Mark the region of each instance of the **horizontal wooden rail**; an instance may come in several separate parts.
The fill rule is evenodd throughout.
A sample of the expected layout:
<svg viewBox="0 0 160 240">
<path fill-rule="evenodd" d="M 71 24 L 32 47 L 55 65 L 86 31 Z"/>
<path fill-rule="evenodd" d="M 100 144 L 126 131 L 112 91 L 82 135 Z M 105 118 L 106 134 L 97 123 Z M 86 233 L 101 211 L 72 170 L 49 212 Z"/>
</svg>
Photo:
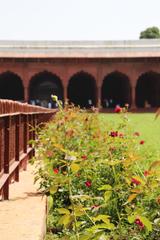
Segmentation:
<svg viewBox="0 0 160 240">
<path fill-rule="evenodd" d="M 20 169 L 26 170 L 27 166 L 28 159 L 34 156 L 34 149 L 32 145 L 29 141 L 35 138 L 35 128 L 37 124 L 43 123 L 49 121 L 53 117 L 57 110 L 51 110 L 44 108 L 16 102 L 8 100 L 0 100 L 0 196 L 3 201 L 9 199 L 9 186 L 12 181 L 19 181 L 19 175 Z"/>
</svg>

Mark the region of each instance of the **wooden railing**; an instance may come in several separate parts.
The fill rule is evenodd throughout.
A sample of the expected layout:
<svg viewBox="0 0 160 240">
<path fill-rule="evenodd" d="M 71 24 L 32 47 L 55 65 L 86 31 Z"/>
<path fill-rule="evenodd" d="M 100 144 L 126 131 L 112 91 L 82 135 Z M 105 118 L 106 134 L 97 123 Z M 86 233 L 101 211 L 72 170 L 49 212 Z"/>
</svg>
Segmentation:
<svg viewBox="0 0 160 240">
<path fill-rule="evenodd" d="M 35 130 L 36 125 L 41 123 L 46 122 L 52 118 L 56 111 L 55 110 L 51 110 L 44 108 L 16 102 L 8 100 L 0 100 L 0 196 L 1 200 L 5 200 L 9 199 L 9 186 L 12 181 L 19 181 L 19 175 L 20 169 L 26 170 L 27 166 L 27 162 L 34 154 L 34 150 L 31 143 L 30 144 L 28 140 L 35 139 L 35 133 L 34 128 Z"/>
</svg>

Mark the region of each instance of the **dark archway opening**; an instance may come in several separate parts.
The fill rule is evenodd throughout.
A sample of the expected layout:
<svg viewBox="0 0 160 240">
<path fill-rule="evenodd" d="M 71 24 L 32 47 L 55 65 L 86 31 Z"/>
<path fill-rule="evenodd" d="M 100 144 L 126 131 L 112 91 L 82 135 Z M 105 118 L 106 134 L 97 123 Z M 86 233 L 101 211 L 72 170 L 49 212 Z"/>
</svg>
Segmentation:
<svg viewBox="0 0 160 240">
<path fill-rule="evenodd" d="M 19 101 L 24 101 L 24 90 L 21 78 L 16 74 L 8 71 L 9 72 L 7 72 L 0 74 L 0 98 L 3 99 L 7 99 Z"/>
<path fill-rule="evenodd" d="M 96 82 L 93 76 L 85 72 L 80 72 L 71 77 L 71 78 L 69 82 L 68 89 L 68 96 L 69 102 L 74 104 L 75 106 L 79 106 L 82 108 L 89 108 L 93 106 L 96 106 L 97 102 L 96 95 Z"/>
<path fill-rule="evenodd" d="M 62 87 L 61 81 L 59 77 L 49 72 L 45 71 L 40 73 L 39 73 L 32 77 L 31 82 L 30 80 L 29 95 L 29 100 L 31 104 L 43 106 L 44 107 L 53 108 L 57 107 L 55 102 L 52 101 L 51 95 L 57 95 L 59 100 L 63 101 L 63 85 Z"/>
<path fill-rule="evenodd" d="M 155 72 L 148 72 L 143 74 L 142 74 L 137 81 L 136 90 L 136 103 L 137 107 L 141 108 L 148 107 L 156 107 L 160 106 L 160 74 L 159 74 Z"/>
<path fill-rule="evenodd" d="M 131 88 L 129 79 L 126 75 L 119 72 L 114 72 L 112 73 L 111 73 L 104 78 L 101 91 L 101 96 L 102 96 L 101 100 L 101 104 L 103 108 L 113 108 L 117 105 L 121 106 L 122 108 L 125 104 L 129 104 L 130 107 L 131 103 Z"/>
</svg>

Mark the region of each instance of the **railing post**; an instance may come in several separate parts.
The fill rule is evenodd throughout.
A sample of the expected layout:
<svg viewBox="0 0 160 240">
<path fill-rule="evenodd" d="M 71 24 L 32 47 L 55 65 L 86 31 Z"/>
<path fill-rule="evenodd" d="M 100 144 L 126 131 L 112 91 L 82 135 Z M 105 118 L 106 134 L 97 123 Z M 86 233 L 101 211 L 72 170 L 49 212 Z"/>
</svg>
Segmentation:
<svg viewBox="0 0 160 240">
<path fill-rule="evenodd" d="M 36 139 L 35 138 L 35 130 L 34 132 L 35 124 L 35 118 L 34 114 L 30 114 L 29 117 L 29 141 L 32 140 Z M 30 155 L 31 159 L 35 154 L 35 152 L 33 148 L 33 144 L 31 143 L 29 143 L 29 147 L 33 149 L 32 150 Z"/>
<path fill-rule="evenodd" d="M 28 146 L 28 114 L 26 114 L 22 117 L 24 117 L 24 129 L 23 133 L 24 131 L 23 140 L 24 146 L 23 144 L 24 148 L 23 151 L 26 155 L 27 154 Z M 23 166 L 23 170 L 27 170 L 27 161 L 25 161 Z"/>
<path fill-rule="evenodd" d="M 15 161 L 19 161 L 20 159 L 20 147 L 19 143 L 20 137 L 20 115 L 18 115 L 20 114 L 16 115 L 15 120 Z M 18 183 L 19 179 L 19 165 L 18 165 L 15 172 L 15 181 L 17 181 Z"/>
<path fill-rule="evenodd" d="M 28 141 L 27 135 L 28 137 L 28 115 L 26 114 L 23 116 L 24 120 L 24 133 L 23 137 L 24 149 L 23 148 L 24 153 L 27 153 L 27 146 L 28 142 L 27 139 Z"/>
<path fill-rule="evenodd" d="M 37 116 L 35 113 L 33 116 L 33 124 L 32 128 L 33 126 L 32 133 L 32 137 L 34 141 L 36 138 L 36 134 L 35 130 L 36 126 L 36 120 Z M 35 148 L 33 148 L 33 152 L 32 150 L 33 153 L 33 156 L 35 156 Z M 32 145 L 32 147 L 33 147 L 33 146 Z"/>
<path fill-rule="evenodd" d="M 31 113 L 29 116 L 29 141 L 32 140 L 32 126 L 33 128 L 32 119 L 33 115 Z M 30 141 L 29 146 L 31 148 L 32 148 L 32 144 Z"/>
<path fill-rule="evenodd" d="M 10 147 L 10 133 L 9 135 L 10 127 L 10 117 L 8 116 L 4 118 L 5 123 L 4 126 L 5 124 L 4 135 L 4 147 L 5 145 L 4 152 L 4 172 L 5 174 L 9 174 L 9 164 L 10 150 L 9 145 Z M 8 178 L 4 185 L 3 190 L 3 196 L 4 200 L 8 200 L 9 198 L 9 178 Z"/>
</svg>

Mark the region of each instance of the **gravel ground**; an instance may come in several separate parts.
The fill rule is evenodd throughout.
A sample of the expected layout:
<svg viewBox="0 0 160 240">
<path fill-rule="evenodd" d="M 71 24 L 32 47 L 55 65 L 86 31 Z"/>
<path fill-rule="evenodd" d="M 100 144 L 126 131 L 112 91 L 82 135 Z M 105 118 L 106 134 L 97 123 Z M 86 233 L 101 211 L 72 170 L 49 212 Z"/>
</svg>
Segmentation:
<svg viewBox="0 0 160 240">
<path fill-rule="evenodd" d="M 34 179 L 33 173 L 34 167 L 29 165 L 27 171 L 22 171 L 20 174 L 20 182 L 16 183 L 16 182 L 10 185 L 10 201 L 0 201 L 0 240 L 42 240 L 45 234 L 46 220 L 46 198 L 44 197 L 37 191 L 38 185 L 34 185 L 33 181 Z"/>
</svg>

